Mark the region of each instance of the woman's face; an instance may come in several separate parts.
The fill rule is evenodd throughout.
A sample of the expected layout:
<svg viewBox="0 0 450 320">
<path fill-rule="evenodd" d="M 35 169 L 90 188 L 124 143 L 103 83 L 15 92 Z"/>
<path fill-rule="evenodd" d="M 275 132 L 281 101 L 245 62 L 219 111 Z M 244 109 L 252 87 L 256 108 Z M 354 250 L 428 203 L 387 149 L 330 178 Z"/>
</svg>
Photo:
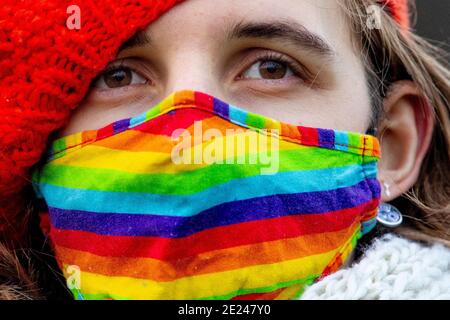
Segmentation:
<svg viewBox="0 0 450 320">
<path fill-rule="evenodd" d="M 364 132 L 368 129 L 371 117 L 371 106 L 362 62 L 351 42 L 350 29 L 336 0 L 255 0 L 251 1 L 233 0 L 190 0 L 177 6 L 148 27 L 136 37 L 123 45 L 117 57 L 93 83 L 90 91 L 83 103 L 75 110 L 68 124 L 59 134 L 63 136 L 85 130 L 97 129 L 117 120 L 134 116 L 149 109 L 174 91 L 185 89 L 201 91 L 244 109 L 296 125 Z"/>
</svg>

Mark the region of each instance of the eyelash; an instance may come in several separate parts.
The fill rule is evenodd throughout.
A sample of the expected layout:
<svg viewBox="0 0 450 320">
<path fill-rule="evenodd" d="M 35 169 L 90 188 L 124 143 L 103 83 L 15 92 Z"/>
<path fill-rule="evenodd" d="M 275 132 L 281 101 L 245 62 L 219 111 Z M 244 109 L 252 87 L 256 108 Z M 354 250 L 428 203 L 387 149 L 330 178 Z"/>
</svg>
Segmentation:
<svg viewBox="0 0 450 320">
<path fill-rule="evenodd" d="M 242 74 L 246 72 L 250 67 L 256 63 L 263 61 L 274 61 L 279 62 L 284 64 L 292 70 L 295 76 L 299 77 L 301 80 L 306 81 L 310 79 L 310 75 L 307 69 L 298 63 L 287 57 L 283 54 L 276 52 L 271 51 L 269 52 L 258 53 L 255 61 L 253 58 L 251 63 L 246 64 L 245 70 L 238 75 L 238 79 L 242 79 Z M 273 81 L 280 81 L 278 80 L 270 80 Z"/>
<path fill-rule="evenodd" d="M 110 72 L 122 69 L 127 69 L 132 72 L 135 73 L 146 80 L 146 82 L 142 84 L 146 85 L 151 84 L 152 84 L 152 82 L 147 75 L 140 71 L 134 66 L 132 66 L 130 62 L 126 62 L 132 58 L 125 58 L 113 62 L 104 69 L 93 82 L 94 85 L 97 81 Z M 120 88 L 116 88 L 104 89 L 106 90 L 119 89 L 123 89 L 119 87 Z"/>
<path fill-rule="evenodd" d="M 302 80 L 302 81 L 307 82 L 311 77 L 309 71 L 303 66 L 289 58 L 285 55 L 277 52 L 269 51 L 267 52 L 257 53 L 256 57 L 252 57 L 250 62 L 246 64 L 244 70 L 235 78 L 238 80 L 248 80 L 245 78 L 243 78 L 243 74 L 252 66 L 256 63 L 263 61 L 275 61 L 284 64 L 292 70 L 293 74 Z M 145 85 L 152 84 L 153 82 L 149 77 L 138 71 L 136 67 L 130 65 L 126 60 L 131 58 L 126 58 L 114 62 L 105 68 L 105 69 L 96 79 L 93 83 L 94 83 L 109 72 L 120 69 L 128 69 L 146 80 Z M 104 89 L 102 90 L 123 89 L 123 87 L 116 88 Z M 267 80 L 270 81 L 281 81 L 279 80 Z"/>
</svg>

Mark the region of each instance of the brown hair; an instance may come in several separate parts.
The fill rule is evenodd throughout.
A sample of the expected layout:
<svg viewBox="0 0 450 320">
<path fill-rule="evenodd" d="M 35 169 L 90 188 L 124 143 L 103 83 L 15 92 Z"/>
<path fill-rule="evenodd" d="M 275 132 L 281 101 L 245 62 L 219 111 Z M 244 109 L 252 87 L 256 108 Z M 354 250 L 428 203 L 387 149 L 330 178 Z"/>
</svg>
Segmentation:
<svg viewBox="0 0 450 320">
<path fill-rule="evenodd" d="M 444 59 L 443 52 L 412 33 L 403 31 L 387 12 L 381 12 L 381 29 L 370 29 L 366 27 L 368 5 L 376 5 L 376 0 L 341 0 L 345 12 L 349 19 L 357 49 L 361 51 L 366 67 L 369 88 L 375 94 L 371 97 L 374 108 L 374 127 L 383 117 L 382 102 L 393 82 L 404 79 L 413 80 L 421 90 L 425 102 L 423 108 L 431 106 L 436 122 L 431 145 L 424 160 L 420 175 L 416 183 L 407 194 L 394 201 L 405 215 L 405 226 L 395 230 L 403 235 L 416 240 L 437 241 L 450 244 L 450 178 L 450 106 L 450 71 Z M 54 298 L 61 299 L 69 297 L 68 293 L 45 238 L 40 231 L 35 207 L 29 205 L 21 216 L 27 217 L 26 221 L 28 233 L 24 242 L 30 246 L 13 252 L 0 242 L 0 299 L 21 299 Z M 32 193 L 29 189 L 25 194 L 24 199 L 32 199 Z"/>
<path fill-rule="evenodd" d="M 374 123 L 375 127 L 383 118 L 382 101 L 387 94 L 395 81 L 404 80 L 412 80 L 417 85 L 423 96 L 422 108 L 432 108 L 431 112 L 435 119 L 435 127 L 430 147 L 423 162 L 418 180 L 408 192 L 393 202 L 404 214 L 405 220 L 401 228 L 395 229 L 399 233 L 414 240 L 435 241 L 450 245 L 450 84 L 450 72 L 445 52 L 413 33 L 403 29 L 397 24 L 385 7 L 380 12 L 378 28 L 370 28 L 366 25 L 369 18 L 367 8 L 376 4 L 377 0 L 342 0 L 344 12 L 349 17 L 350 25 L 353 30 L 355 45 L 362 55 L 370 88 L 373 93 L 372 100 L 374 108 Z M 414 1 L 409 1 L 410 11 L 415 14 Z M 382 139 L 382 131 L 378 136 Z"/>
</svg>

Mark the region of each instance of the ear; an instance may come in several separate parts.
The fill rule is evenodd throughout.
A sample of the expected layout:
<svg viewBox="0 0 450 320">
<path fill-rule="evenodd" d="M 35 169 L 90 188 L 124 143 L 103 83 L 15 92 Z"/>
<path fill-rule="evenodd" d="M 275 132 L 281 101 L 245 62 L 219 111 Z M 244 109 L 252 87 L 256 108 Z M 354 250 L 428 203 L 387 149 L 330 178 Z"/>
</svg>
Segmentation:
<svg viewBox="0 0 450 320">
<path fill-rule="evenodd" d="M 387 96 L 384 100 L 384 115 L 379 127 L 379 135 L 382 157 L 379 164 L 379 179 L 382 183 L 384 190 L 381 201 L 386 202 L 391 201 L 407 191 L 414 185 L 418 178 L 421 165 L 429 147 L 434 129 L 434 119 L 431 107 L 413 81 L 399 81 L 392 85 Z"/>
</svg>

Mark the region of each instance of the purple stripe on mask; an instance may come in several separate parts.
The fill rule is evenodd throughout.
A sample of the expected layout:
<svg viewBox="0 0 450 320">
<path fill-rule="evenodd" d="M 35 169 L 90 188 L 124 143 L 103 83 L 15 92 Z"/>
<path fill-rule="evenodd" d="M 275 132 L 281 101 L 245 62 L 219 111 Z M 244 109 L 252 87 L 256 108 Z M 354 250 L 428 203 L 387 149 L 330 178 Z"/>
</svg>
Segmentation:
<svg viewBox="0 0 450 320">
<path fill-rule="evenodd" d="M 275 195 L 225 203 L 209 209 L 191 217 L 179 217 L 136 214 L 102 213 L 60 209 L 56 208 L 49 208 L 52 224 L 59 229 L 77 230 L 106 235 L 121 236 L 150 236 L 172 238 L 184 237 L 210 228 L 251 221 L 292 215 L 325 213 L 359 206 L 372 200 L 372 190 L 379 190 L 379 182 L 375 179 L 369 179 L 350 187 L 328 191 Z"/>
</svg>

